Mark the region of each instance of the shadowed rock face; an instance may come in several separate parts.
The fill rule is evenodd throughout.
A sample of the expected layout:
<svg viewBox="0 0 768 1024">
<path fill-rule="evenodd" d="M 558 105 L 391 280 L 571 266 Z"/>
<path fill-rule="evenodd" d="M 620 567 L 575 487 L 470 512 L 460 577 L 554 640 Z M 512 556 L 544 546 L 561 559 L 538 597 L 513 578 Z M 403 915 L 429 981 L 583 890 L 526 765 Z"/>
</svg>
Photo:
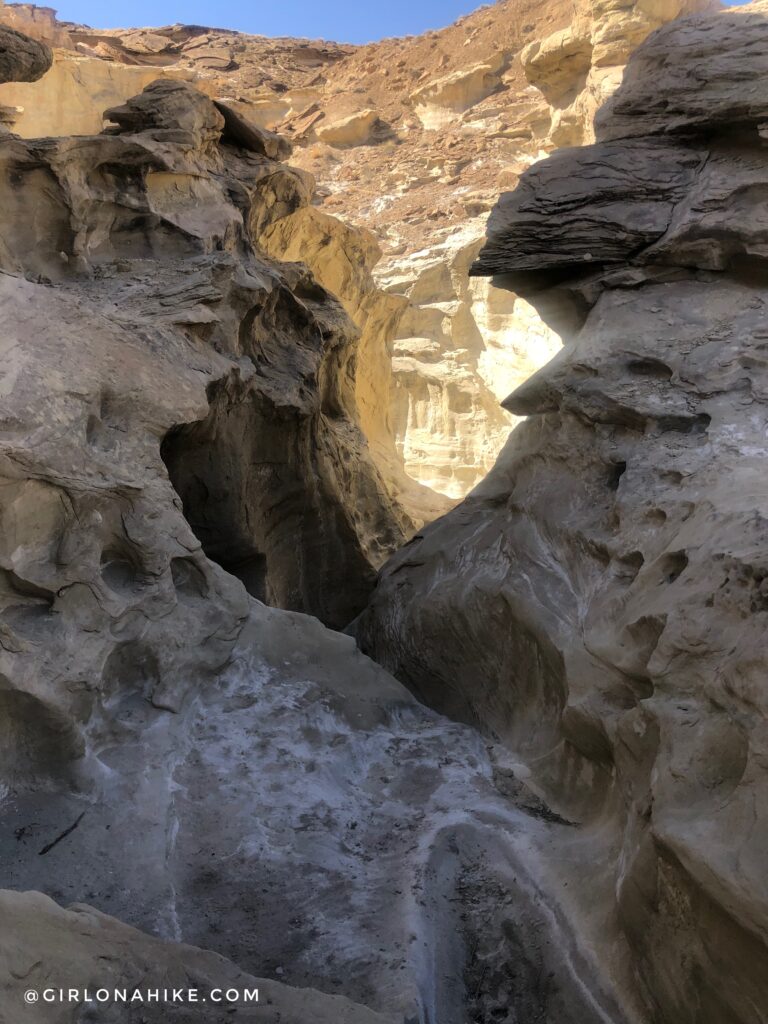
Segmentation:
<svg viewBox="0 0 768 1024">
<path fill-rule="evenodd" d="M 52 53 L 47 45 L 4 25 L 0 25 L 0 83 L 16 82 L 34 82 L 42 78 L 52 65 Z"/>
<path fill-rule="evenodd" d="M 244 374 L 240 368 L 208 388 L 210 411 L 202 421 L 171 430 L 160 449 L 174 486 L 182 498 L 187 518 L 208 555 L 242 580 L 251 594 L 271 605 L 313 613 L 328 624 L 341 629 L 356 616 L 365 603 L 376 578 L 374 568 L 401 539 L 395 519 L 387 520 L 387 492 L 372 470 L 358 426 L 347 418 L 346 410 L 353 407 L 353 370 L 346 335 L 336 333 L 341 310 L 334 310 L 334 319 L 322 320 L 309 310 L 328 300 L 328 294 L 296 264 L 284 272 L 292 277 L 293 288 L 280 290 L 243 316 L 238 333 L 242 355 L 256 370 Z"/>
<path fill-rule="evenodd" d="M 631 61 L 622 87 L 598 117 L 596 145 L 562 152 L 529 170 L 515 192 L 502 197 L 489 223 L 488 240 L 473 270 L 525 296 L 564 337 L 564 351 L 508 398 L 506 408 L 530 418 L 513 433 L 493 472 L 460 506 L 415 539 L 387 564 L 359 630 L 360 645 L 435 707 L 477 725 L 506 745 L 531 784 L 557 813 L 581 823 L 579 847 L 564 845 L 563 855 L 582 865 L 572 918 L 587 936 L 599 920 L 615 951 L 614 977 L 631 963 L 625 989 L 643 1002 L 642 1020 L 695 1024 L 765 1021 L 768 999 L 765 970 L 768 929 L 765 643 L 767 569 L 765 553 L 766 450 L 766 193 L 764 45 L 768 8 L 758 3 L 737 11 L 687 18 L 656 32 Z"/>
</svg>

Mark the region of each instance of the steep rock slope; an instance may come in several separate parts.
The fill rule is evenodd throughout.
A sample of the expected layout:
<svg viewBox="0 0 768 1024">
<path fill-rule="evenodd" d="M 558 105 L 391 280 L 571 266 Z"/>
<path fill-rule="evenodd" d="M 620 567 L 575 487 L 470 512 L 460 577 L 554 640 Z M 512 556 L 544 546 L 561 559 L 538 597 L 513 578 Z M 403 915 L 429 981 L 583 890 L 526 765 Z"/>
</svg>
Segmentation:
<svg viewBox="0 0 768 1024">
<path fill-rule="evenodd" d="M 484 218 L 501 186 L 507 186 L 545 150 L 590 140 L 592 112 L 617 84 L 630 50 L 658 25 L 709 0 L 665 0 L 661 3 L 501 0 L 440 31 L 358 47 L 304 40 L 269 39 L 195 26 L 105 31 L 61 24 L 31 5 L 7 5 L 0 17 L 57 44 L 55 69 L 40 86 L 0 86 L 0 101 L 21 108 L 14 128 L 23 135 L 94 132 L 101 128 L 103 111 L 159 77 L 190 79 L 199 89 L 232 105 L 258 123 L 288 135 L 295 142 L 294 163 L 312 172 L 320 184 L 313 201 L 323 212 L 370 231 L 377 243 L 328 217 L 321 224 L 304 214 L 269 237 L 271 255 L 303 259 L 320 280 L 349 278 L 340 296 L 363 333 L 356 398 L 372 454 L 384 477 L 417 523 L 434 518 L 470 490 L 490 469 L 516 418 L 499 406 L 512 381 L 522 381 L 556 352 L 559 340 L 524 300 L 499 292 L 486 282 L 467 283 L 466 269 L 479 250 Z M 331 269 L 323 240 L 331 237 L 339 264 Z"/>
<path fill-rule="evenodd" d="M 409 475 L 407 463 L 398 452 L 395 437 L 392 340 L 408 310 L 408 302 L 404 297 L 383 291 L 375 283 L 373 271 L 381 256 L 381 250 L 374 235 L 369 231 L 351 226 L 314 207 L 303 207 L 269 223 L 258 238 L 259 245 L 266 254 L 281 260 L 300 261 L 308 265 L 319 282 L 339 298 L 361 333 L 357 347 L 354 392 L 360 424 L 373 459 L 386 482 L 390 495 L 407 513 L 416 526 L 432 521 L 448 510 L 453 503 L 429 487 L 421 485 Z"/>
<path fill-rule="evenodd" d="M 316 175 L 321 208 L 375 233 L 384 253 L 372 272 L 383 290 L 409 299 L 392 339 L 391 426 L 400 457 L 410 477 L 454 499 L 464 496 L 490 469 L 515 420 L 499 403 L 514 380 L 522 381 L 556 352 L 558 340 L 524 300 L 502 296 L 485 282 L 467 283 L 466 269 L 479 250 L 484 218 L 501 185 L 507 185 L 545 150 L 590 140 L 593 111 L 617 85 L 630 52 L 653 28 L 702 3 L 616 4 L 549 2 L 544 5 L 510 0 L 485 7 L 443 30 L 408 39 L 387 40 L 357 50 L 324 72 L 326 81 L 304 112 L 289 113 L 279 127 L 297 143 L 293 161 Z M 333 129 L 353 122 L 359 126 L 359 135 L 338 140 Z"/>
<path fill-rule="evenodd" d="M 360 645 L 434 706 L 481 727 L 511 750 L 516 775 L 527 780 L 558 814 L 580 823 L 579 840 L 562 850 L 583 872 L 574 900 L 588 930 L 601 906 L 617 952 L 628 949 L 647 1020 L 682 1024 L 763 1023 L 768 1016 L 766 846 L 765 543 L 765 257 L 765 155 L 767 6 L 756 4 L 726 13 L 686 18 L 655 33 L 632 58 L 620 89 L 598 116 L 596 145 L 558 152 L 526 173 L 516 191 L 502 197 L 489 222 L 487 243 L 473 269 L 526 296 L 567 342 L 561 353 L 508 398 L 507 409 L 529 418 L 514 431 L 492 474 L 456 509 L 389 561 L 359 631 Z"/>
</svg>

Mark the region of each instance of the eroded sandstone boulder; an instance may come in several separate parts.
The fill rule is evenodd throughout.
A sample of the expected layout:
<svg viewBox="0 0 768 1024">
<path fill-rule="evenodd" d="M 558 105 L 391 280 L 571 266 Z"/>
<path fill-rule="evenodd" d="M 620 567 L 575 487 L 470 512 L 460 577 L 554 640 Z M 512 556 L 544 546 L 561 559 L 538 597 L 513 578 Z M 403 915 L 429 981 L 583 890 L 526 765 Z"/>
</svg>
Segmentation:
<svg viewBox="0 0 768 1024">
<path fill-rule="evenodd" d="M 0 83 L 17 82 L 36 82 L 50 69 L 52 62 L 52 55 L 48 46 L 5 25 L 0 25 Z"/>
<path fill-rule="evenodd" d="M 317 126 L 316 133 L 321 142 L 334 147 L 346 147 L 363 145 L 374 141 L 376 129 L 380 122 L 377 112 L 366 108 L 346 115 L 337 119 L 323 119 L 322 123 Z"/>
<path fill-rule="evenodd" d="M 598 118 L 597 144 L 556 154 L 524 175 L 518 190 L 502 198 L 489 223 L 488 240 L 473 270 L 527 297 L 565 338 L 561 354 L 513 393 L 505 406 L 528 420 L 513 432 L 492 473 L 457 509 L 426 530 L 387 564 L 359 630 L 360 644 L 433 706 L 476 725 L 510 749 L 514 775 L 526 779 L 555 813 L 580 824 L 578 841 L 561 847 L 579 880 L 570 877 L 572 923 L 584 935 L 613 936 L 612 976 L 620 980 L 625 1008 L 639 1000 L 641 1020 L 697 1024 L 763 1021 L 768 1007 L 765 972 L 768 907 L 764 855 L 766 835 L 764 591 L 765 323 L 763 192 L 765 179 L 763 61 L 767 7 L 759 5 L 685 19 L 656 32 L 631 60 L 623 86 Z"/>
<path fill-rule="evenodd" d="M 494 54 L 486 61 L 456 70 L 445 76 L 431 79 L 411 94 L 410 100 L 423 127 L 429 130 L 441 130 L 456 120 L 456 114 L 461 114 L 503 87 L 501 77 L 509 62 L 509 54 L 502 51 Z"/>
</svg>

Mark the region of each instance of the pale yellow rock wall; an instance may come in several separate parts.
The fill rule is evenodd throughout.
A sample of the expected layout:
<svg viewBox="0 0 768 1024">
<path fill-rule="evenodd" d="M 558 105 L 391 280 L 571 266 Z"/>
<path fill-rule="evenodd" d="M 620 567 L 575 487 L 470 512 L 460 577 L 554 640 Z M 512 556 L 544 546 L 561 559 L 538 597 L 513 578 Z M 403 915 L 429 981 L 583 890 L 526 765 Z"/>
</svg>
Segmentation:
<svg viewBox="0 0 768 1024">
<path fill-rule="evenodd" d="M 168 70 L 144 66 L 119 64 L 81 56 L 57 48 L 53 66 L 43 79 L 32 83 L 11 83 L 0 85 L 0 105 L 18 108 L 12 131 L 26 138 L 97 134 L 104 128 L 103 111 L 121 104 L 159 78 L 191 78 L 179 69 Z"/>
<path fill-rule="evenodd" d="M 577 13 L 569 27 L 527 45 L 519 55 L 526 78 L 541 92 L 551 107 L 551 121 L 546 148 L 580 145 L 594 141 L 592 122 L 597 110 L 621 83 L 623 69 L 631 54 L 651 32 L 679 16 L 702 9 L 702 3 L 697 0 L 592 0 L 588 6 Z"/>
<path fill-rule="evenodd" d="M 3 1 L 0 5 L 0 16 L 3 23 L 35 39 L 55 47 L 70 47 L 69 34 L 57 20 L 55 9 L 48 7 L 42 7 L 31 4 L 12 3 L 6 5 Z"/>
<path fill-rule="evenodd" d="M 454 499 L 463 497 L 489 472 L 518 418 L 506 413 L 498 403 L 557 353 L 561 342 L 528 303 L 485 282 L 467 280 L 468 266 L 479 247 L 484 228 L 481 217 L 474 227 L 470 218 L 447 239 L 425 251 L 397 255 L 376 273 L 382 287 L 408 297 L 410 305 L 400 324 L 392 365 L 392 416 L 396 445 L 408 474 L 420 483 Z M 693 0 L 595 0 L 576 14 L 570 26 L 527 45 L 519 56 L 526 76 L 544 104 L 533 105 L 527 117 L 538 153 L 529 154 L 530 142 L 518 152 L 523 164 L 558 147 L 580 145 L 593 140 L 593 115 L 621 83 L 624 66 L 632 51 L 658 26 L 701 5 Z M 474 66 L 422 86 L 410 96 L 415 111 L 425 129 L 443 129 L 497 87 L 509 59 L 501 52 L 490 64 Z M 550 123 L 537 124 L 542 108 Z M 476 130 L 504 130 L 479 123 Z"/>
<path fill-rule="evenodd" d="M 360 329 L 356 360 L 355 397 L 360 425 L 367 439 L 372 458 L 387 482 L 392 496 L 407 512 L 416 527 L 442 514 L 450 505 L 443 497 L 419 485 L 428 482 L 418 474 L 404 471 L 396 443 L 396 378 L 393 374 L 392 340 L 398 331 L 398 323 L 409 307 L 406 299 L 386 292 L 376 285 L 372 272 L 381 255 L 377 241 L 370 232 L 350 226 L 312 207 L 306 207 L 271 224 L 259 240 L 260 247 L 273 258 L 306 263 L 318 281 L 337 296 Z"/>
<path fill-rule="evenodd" d="M 519 384 L 549 360 L 560 349 L 560 339 L 546 327 L 530 305 L 510 293 L 493 287 L 488 281 L 468 278 L 468 269 L 482 242 L 478 226 L 471 225 L 450 237 L 445 244 L 407 259 L 390 260 L 377 275 L 383 287 L 407 297 L 410 302 L 398 325 L 392 364 L 392 423 L 396 445 L 408 474 L 416 481 L 455 500 L 462 497 L 486 475 L 518 419 L 504 411 L 499 403 Z"/>
</svg>

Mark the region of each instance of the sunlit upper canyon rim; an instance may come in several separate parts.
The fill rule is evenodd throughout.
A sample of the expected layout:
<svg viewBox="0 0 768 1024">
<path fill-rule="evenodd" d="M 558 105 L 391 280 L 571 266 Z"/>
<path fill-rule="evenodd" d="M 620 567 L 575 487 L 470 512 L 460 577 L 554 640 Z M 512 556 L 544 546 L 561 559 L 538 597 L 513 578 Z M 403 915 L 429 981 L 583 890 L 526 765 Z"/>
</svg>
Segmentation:
<svg viewBox="0 0 768 1024">
<path fill-rule="evenodd" d="M 0 925 L 0 1024 L 263 1022 L 270 1024 L 768 1024 L 767 462 L 768 458 L 768 1 L 727 8 L 706 0 L 500 0 L 437 30 L 360 45 L 311 38 L 300 22 L 279 38 L 219 28 L 216 8 L 200 23 L 100 30 L 26 3 L 0 6 Z"/>
</svg>

